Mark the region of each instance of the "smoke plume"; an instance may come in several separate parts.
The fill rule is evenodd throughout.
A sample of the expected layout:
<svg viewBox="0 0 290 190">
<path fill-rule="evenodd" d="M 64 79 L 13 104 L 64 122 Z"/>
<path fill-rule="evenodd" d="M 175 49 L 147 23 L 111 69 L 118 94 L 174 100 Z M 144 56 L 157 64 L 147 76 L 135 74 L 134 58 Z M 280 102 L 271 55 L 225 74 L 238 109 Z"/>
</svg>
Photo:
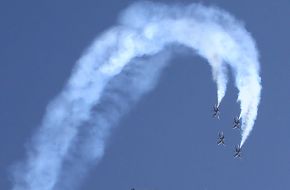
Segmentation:
<svg viewBox="0 0 290 190">
<path fill-rule="evenodd" d="M 231 69 L 234 74 L 236 85 L 239 91 L 238 100 L 241 106 L 242 132 L 241 146 L 244 144 L 253 127 L 257 114 L 261 88 L 260 82 L 258 54 L 253 39 L 240 22 L 224 11 L 213 7 L 207 7 L 198 4 L 184 5 L 168 5 L 146 2 L 139 2 L 132 5 L 121 14 L 118 25 L 112 27 L 97 38 L 78 61 L 69 80 L 63 90 L 48 106 L 41 125 L 34 135 L 27 149 L 27 159 L 14 167 L 13 172 L 14 181 L 13 190 L 36 190 L 73 189 L 77 184 L 78 179 L 85 174 L 89 167 L 101 159 L 104 153 L 106 140 L 112 127 L 116 125 L 123 114 L 146 93 L 153 89 L 158 80 L 159 76 L 169 59 L 173 46 L 185 46 L 192 49 L 195 53 L 205 58 L 212 68 L 213 78 L 217 85 L 217 100 L 219 106 L 224 96 L 228 78 L 227 69 Z"/>
</svg>

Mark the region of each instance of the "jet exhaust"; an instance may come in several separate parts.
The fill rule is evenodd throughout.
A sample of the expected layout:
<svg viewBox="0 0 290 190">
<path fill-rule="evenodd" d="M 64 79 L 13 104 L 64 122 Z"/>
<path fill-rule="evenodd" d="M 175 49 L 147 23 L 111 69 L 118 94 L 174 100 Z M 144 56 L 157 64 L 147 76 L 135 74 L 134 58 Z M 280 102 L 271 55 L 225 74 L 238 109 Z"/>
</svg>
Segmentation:
<svg viewBox="0 0 290 190">
<path fill-rule="evenodd" d="M 103 157 L 106 140 L 113 126 L 117 125 L 118 119 L 131 108 L 132 103 L 136 102 L 146 93 L 153 89 L 163 68 L 165 67 L 172 52 L 172 45 L 180 45 L 188 47 L 207 60 L 212 68 L 213 79 L 217 85 L 217 98 L 219 106 L 224 96 L 228 78 L 227 69 L 231 69 L 234 73 L 235 83 L 239 91 L 238 100 L 241 106 L 242 136 L 240 147 L 242 147 L 253 127 L 257 114 L 261 90 L 261 80 L 259 74 L 259 68 L 258 53 L 254 40 L 241 24 L 228 13 L 215 7 L 206 7 L 200 4 L 180 5 L 167 5 L 159 3 L 143 2 L 137 2 L 132 5 L 121 14 L 118 25 L 111 28 L 97 38 L 78 61 L 68 82 L 61 93 L 49 104 L 41 125 L 34 135 L 27 149 L 27 159 L 15 165 L 12 170 L 13 180 L 13 190 L 37 190 L 74 189 L 78 183 L 79 176 L 86 173 L 89 168 Z"/>
</svg>

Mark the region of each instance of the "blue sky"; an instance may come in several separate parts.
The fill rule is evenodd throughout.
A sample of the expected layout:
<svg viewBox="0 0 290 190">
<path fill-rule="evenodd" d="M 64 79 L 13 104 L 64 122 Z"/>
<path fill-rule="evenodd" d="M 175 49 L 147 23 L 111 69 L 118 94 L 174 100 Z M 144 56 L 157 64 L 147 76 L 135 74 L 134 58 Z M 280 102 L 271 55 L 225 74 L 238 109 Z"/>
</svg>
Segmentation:
<svg viewBox="0 0 290 190">
<path fill-rule="evenodd" d="M 222 105 L 221 121 L 211 120 L 211 108 L 216 99 L 215 85 L 211 78 L 210 68 L 204 60 L 194 55 L 186 54 L 176 55 L 171 61 L 172 65 L 165 70 L 156 89 L 141 100 L 121 121 L 120 125 L 114 129 L 102 160 L 97 166 L 93 168 L 85 179 L 80 189 L 129 189 L 133 186 L 137 189 L 164 189 L 168 190 L 181 189 L 287 189 L 290 185 L 290 151 L 288 147 L 290 143 L 288 122 L 290 122 L 288 109 L 290 92 L 288 83 L 290 79 L 289 70 L 289 34 L 290 2 L 285 0 L 277 1 L 218 1 L 198 1 L 208 5 L 216 5 L 231 13 L 237 18 L 243 20 L 246 28 L 256 40 L 260 53 L 262 86 L 263 84 L 262 97 L 257 120 L 253 131 L 245 145 L 242 160 L 234 160 L 232 156 L 234 144 L 240 140 L 239 132 L 231 130 L 232 117 L 239 113 L 239 106 L 236 102 L 237 91 L 231 80 L 229 89 Z M 11 180 L 9 176 L 9 168 L 16 162 L 24 159 L 26 144 L 39 126 L 47 104 L 59 93 L 66 82 L 76 61 L 84 50 L 97 35 L 116 23 L 119 13 L 133 1 L 108 1 L 28 1 L 24 2 L 10 1 L 0 3 L 0 21 L 1 25 L 0 46 L 0 83 L 2 90 L 0 97 L 0 119 L 1 123 L 0 142 L 0 189 L 11 189 Z M 216 147 L 217 132 L 221 129 L 226 133 L 227 147 Z M 169 3 L 175 1 L 160 1 Z M 183 1 L 188 3 L 197 1 Z"/>
</svg>

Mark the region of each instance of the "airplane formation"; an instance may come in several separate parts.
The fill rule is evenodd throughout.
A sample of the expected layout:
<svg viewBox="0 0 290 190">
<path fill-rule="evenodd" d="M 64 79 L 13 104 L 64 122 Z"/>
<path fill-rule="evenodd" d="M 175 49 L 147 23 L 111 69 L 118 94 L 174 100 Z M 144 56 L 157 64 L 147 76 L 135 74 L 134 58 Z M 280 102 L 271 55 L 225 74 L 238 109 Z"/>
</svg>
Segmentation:
<svg viewBox="0 0 290 190">
<path fill-rule="evenodd" d="M 215 118 L 220 119 L 220 109 L 218 105 L 216 103 L 213 107 L 213 113 L 212 117 Z M 218 133 L 218 136 L 217 145 L 221 145 L 225 146 L 225 137 L 223 132 L 222 131 Z M 236 117 L 235 116 L 233 123 L 233 127 L 231 128 L 236 129 L 241 129 L 241 123 L 240 118 Z M 233 156 L 235 157 L 233 158 L 241 158 L 241 148 L 238 144 L 234 149 L 235 152 Z"/>
</svg>

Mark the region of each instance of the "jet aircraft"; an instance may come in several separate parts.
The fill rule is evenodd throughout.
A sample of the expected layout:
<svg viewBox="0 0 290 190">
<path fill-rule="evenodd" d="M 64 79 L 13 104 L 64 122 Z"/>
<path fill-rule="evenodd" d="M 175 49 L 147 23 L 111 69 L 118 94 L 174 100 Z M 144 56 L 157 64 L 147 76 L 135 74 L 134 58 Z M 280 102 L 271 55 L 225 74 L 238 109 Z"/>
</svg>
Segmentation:
<svg viewBox="0 0 290 190">
<path fill-rule="evenodd" d="M 236 128 L 241 129 L 241 123 L 239 118 L 237 117 L 235 117 L 234 120 L 233 125 L 233 129 L 238 129 Z"/>
<path fill-rule="evenodd" d="M 225 139 L 223 132 L 219 132 L 219 134 L 217 144 L 219 145 L 223 144 L 221 145 L 225 145 L 224 139 Z"/>
<path fill-rule="evenodd" d="M 235 151 L 234 158 L 241 158 L 241 147 L 239 145 L 235 147 Z"/>
<path fill-rule="evenodd" d="M 220 118 L 219 116 L 220 112 L 219 108 L 216 103 L 213 107 L 213 118 L 221 119 Z"/>
</svg>

